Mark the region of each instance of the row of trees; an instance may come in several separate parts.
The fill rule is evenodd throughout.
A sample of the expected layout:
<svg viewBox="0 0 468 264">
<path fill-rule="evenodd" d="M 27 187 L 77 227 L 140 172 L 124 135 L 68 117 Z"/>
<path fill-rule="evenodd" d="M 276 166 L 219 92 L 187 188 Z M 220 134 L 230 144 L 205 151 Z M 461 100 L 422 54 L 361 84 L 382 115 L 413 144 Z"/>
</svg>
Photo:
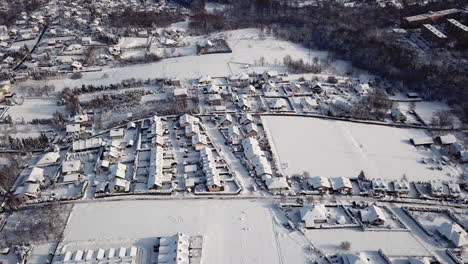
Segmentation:
<svg viewBox="0 0 468 264">
<path fill-rule="evenodd" d="M 158 12 L 151 12 L 135 10 L 131 8 L 127 8 L 121 12 L 114 12 L 109 15 L 109 19 L 112 26 L 119 27 L 131 27 L 148 28 L 153 26 L 164 27 L 169 25 L 173 23 L 180 22 L 184 20 L 184 15 L 178 11 L 163 10 Z"/>
<path fill-rule="evenodd" d="M 320 73 L 322 70 L 322 66 L 319 62 L 318 58 L 314 57 L 313 61 L 310 63 L 305 62 L 301 59 L 297 60 L 293 60 L 290 55 L 286 55 L 283 60 L 283 64 L 287 67 L 289 72 L 294 74 L 309 73 Z"/>
<path fill-rule="evenodd" d="M 8 137 L 8 141 L 12 150 L 33 150 L 42 149 L 46 148 L 50 146 L 50 143 L 48 138 L 44 131 L 39 136 L 35 137 L 17 138 L 15 138 L 11 136 Z"/>
</svg>

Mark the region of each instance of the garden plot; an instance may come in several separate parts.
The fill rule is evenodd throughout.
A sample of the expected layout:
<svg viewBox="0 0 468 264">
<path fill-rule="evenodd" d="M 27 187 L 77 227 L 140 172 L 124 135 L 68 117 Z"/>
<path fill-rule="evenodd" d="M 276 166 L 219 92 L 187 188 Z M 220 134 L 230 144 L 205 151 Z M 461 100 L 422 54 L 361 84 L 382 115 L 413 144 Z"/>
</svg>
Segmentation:
<svg viewBox="0 0 468 264">
<path fill-rule="evenodd" d="M 272 147 L 276 152 L 285 174 L 290 175 L 301 173 L 308 171 L 311 176 L 338 177 L 357 177 L 362 169 L 368 178 L 381 178 L 389 180 L 401 179 L 404 174 L 411 181 L 446 180 L 455 180 L 458 173 L 454 167 L 444 166 L 442 171 L 430 170 L 428 165 L 421 163 L 422 158 L 429 158 L 435 156 L 434 152 L 423 149 L 417 149 L 409 143 L 409 138 L 427 136 L 423 130 L 403 129 L 373 125 L 299 117 L 284 117 L 266 116 L 262 117 L 263 123 L 270 136 Z"/>
<path fill-rule="evenodd" d="M 52 118 L 53 114 L 57 111 L 61 112 L 65 112 L 65 106 L 57 106 L 56 100 L 53 98 L 44 98 L 42 99 L 26 99 L 23 104 L 11 106 L 8 113 L 14 121 L 21 121 L 23 120 L 27 122 L 31 121 L 34 119 L 45 119 Z"/>
<path fill-rule="evenodd" d="M 299 252 L 303 244 L 298 245 L 293 243 L 280 251 L 275 233 L 275 228 L 281 228 L 273 220 L 270 207 L 271 205 L 267 203 L 247 201 L 220 201 L 211 200 L 207 201 L 126 201 L 79 204 L 75 206 L 64 234 L 64 242 L 91 240 L 103 241 L 121 239 L 138 239 L 172 235 L 178 232 L 183 232 L 189 235 L 203 235 L 203 246 L 202 263 L 281 263 L 282 256 L 287 257 L 292 252 Z M 284 258 L 283 262 L 290 258 Z"/>
<path fill-rule="evenodd" d="M 350 242 L 351 244 L 350 252 L 374 251 L 381 249 L 389 256 L 430 256 L 430 253 L 415 239 L 411 233 L 402 231 L 370 231 L 364 232 L 357 229 L 315 229 L 313 230 L 307 230 L 305 234 L 307 238 L 311 241 L 313 245 L 326 253 L 335 253 L 342 252 L 341 243 L 345 241 Z"/>
</svg>

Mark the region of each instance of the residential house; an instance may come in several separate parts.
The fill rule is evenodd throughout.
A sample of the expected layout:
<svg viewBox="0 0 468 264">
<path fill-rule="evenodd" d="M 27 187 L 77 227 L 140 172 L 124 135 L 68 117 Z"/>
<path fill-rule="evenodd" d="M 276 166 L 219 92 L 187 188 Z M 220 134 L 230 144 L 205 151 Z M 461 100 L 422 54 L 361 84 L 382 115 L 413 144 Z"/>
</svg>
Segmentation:
<svg viewBox="0 0 468 264">
<path fill-rule="evenodd" d="M 461 192 L 460 185 L 456 183 L 448 183 L 447 186 L 448 184 L 449 193 L 449 197 L 453 198 L 457 198 L 461 196 Z"/>
<path fill-rule="evenodd" d="M 210 76 L 206 75 L 204 76 L 202 76 L 198 81 L 199 84 L 203 85 L 207 85 L 212 83 L 213 81 L 213 80 Z"/>
<path fill-rule="evenodd" d="M 349 178 L 343 177 L 338 177 L 336 178 L 332 178 L 331 181 L 333 190 L 342 194 L 351 194 L 353 189 L 351 181 L 350 182 Z"/>
<path fill-rule="evenodd" d="M 314 79 L 311 83 L 311 88 L 312 92 L 319 94 L 321 94 L 323 92 L 323 88 L 321 83 L 319 81 L 315 80 Z"/>
<path fill-rule="evenodd" d="M 406 115 L 403 114 L 401 110 L 397 107 L 393 107 L 391 111 L 391 116 L 393 120 L 393 121 L 398 122 L 405 122 L 407 119 Z"/>
<path fill-rule="evenodd" d="M 29 174 L 28 174 L 26 178 L 25 183 L 36 183 L 41 184 L 44 182 L 45 178 L 44 173 L 44 169 L 37 167 L 33 167 Z"/>
<path fill-rule="evenodd" d="M 256 137 L 258 134 L 258 128 L 256 124 L 252 122 L 253 123 L 249 123 L 245 126 L 246 136 L 249 137 Z"/>
<path fill-rule="evenodd" d="M 448 135 L 438 136 L 436 137 L 436 141 L 438 144 L 445 145 L 449 145 L 453 144 L 457 142 L 457 140 L 455 136 L 451 134 L 446 134 Z"/>
<path fill-rule="evenodd" d="M 371 182 L 372 190 L 374 194 L 385 194 L 388 190 L 388 184 L 385 180 L 379 179 L 373 179 Z"/>
<path fill-rule="evenodd" d="M 60 154 L 57 152 L 48 152 L 42 156 L 36 164 L 36 166 L 43 167 L 55 164 L 59 159 L 60 158 Z"/>
<path fill-rule="evenodd" d="M 343 264 L 368 264 L 372 263 L 369 261 L 369 259 L 365 253 L 347 253 L 345 254 L 341 254 L 341 259 Z"/>
<path fill-rule="evenodd" d="M 256 90 L 254 86 L 252 85 L 248 85 L 248 86 L 242 89 L 241 92 L 242 94 L 247 95 L 254 95 L 256 94 Z"/>
<path fill-rule="evenodd" d="M 81 125 L 79 124 L 70 124 L 66 125 L 66 133 L 69 134 L 78 134 L 81 130 Z"/>
<path fill-rule="evenodd" d="M 437 232 L 450 242 L 454 247 L 459 248 L 464 248 L 468 246 L 468 238 L 467 234 L 464 229 L 457 224 L 456 223 L 444 222 L 442 225 L 437 228 Z"/>
<path fill-rule="evenodd" d="M 117 128 L 119 129 L 114 129 L 110 130 L 110 138 L 114 140 L 121 139 L 124 137 L 124 129 L 122 128 Z"/>
<path fill-rule="evenodd" d="M 197 124 L 199 123 L 199 119 L 198 118 L 188 114 L 184 114 L 180 116 L 179 120 L 179 124 L 181 128 L 188 126 L 190 124 Z"/>
<path fill-rule="evenodd" d="M 246 111 L 251 110 L 251 105 L 246 96 L 241 96 L 237 105 L 238 105 L 238 106 L 241 110 Z"/>
<path fill-rule="evenodd" d="M 41 186 L 37 183 L 27 183 L 23 185 L 18 187 L 13 194 L 15 202 L 20 204 L 25 202 L 29 200 L 32 200 L 37 198 L 39 194 L 39 186 Z"/>
<path fill-rule="evenodd" d="M 300 93 L 301 91 L 301 84 L 300 84 L 296 82 L 291 82 L 288 86 L 288 88 L 291 92 L 296 93 Z"/>
<path fill-rule="evenodd" d="M 433 197 L 443 197 L 444 195 L 444 187 L 442 182 L 440 181 L 431 181 L 430 184 L 430 192 Z"/>
<path fill-rule="evenodd" d="M 425 147 L 431 146 L 434 142 L 432 138 L 430 137 L 421 137 L 417 138 L 411 138 L 410 141 L 414 146 L 427 146 Z"/>
<path fill-rule="evenodd" d="M 314 177 L 307 179 L 307 183 L 312 189 L 320 192 L 321 193 L 325 193 L 331 190 L 332 188 L 329 179 L 325 177 L 321 176 L 317 176 L 315 177 Z"/>
<path fill-rule="evenodd" d="M 312 228 L 319 227 L 322 223 L 327 223 L 328 217 L 327 219 L 328 213 L 328 212 L 324 204 L 313 204 L 311 208 L 307 207 L 304 207 L 300 209 L 301 222 L 303 222 L 306 228 Z"/>
<path fill-rule="evenodd" d="M 123 192 L 127 191 L 128 183 L 126 180 L 119 178 L 113 178 L 112 182 L 109 185 L 109 192 L 113 193 L 118 192 Z"/>
<path fill-rule="evenodd" d="M 185 134 L 187 138 L 191 138 L 195 135 L 201 132 L 198 125 L 193 124 L 189 124 L 189 125 L 185 127 Z"/>
<path fill-rule="evenodd" d="M 67 174 L 78 173 L 82 172 L 82 164 L 80 160 L 67 160 L 69 161 L 64 161 L 62 165 L 62 169 L 61 170 L 62 174 Z"/>
<path fill-rule="evenodd" d="M 393 184 L 393 190 L 396 194 L 401 195 L 406 195 L 410 193 L 410 186 L 408 182 L 408 181 L 402 179 L 400 180 L 396 180 L 392 182 Z"/>
<path fill-rule="evenodd" d="M 221 126 L 226 127 L 232 125 L 233 119 L 232 120 L 232 115 L 228 113 L 225 114 L 220 118 L 218 123 L 220 127 Z"/>
<path fill-rule="evenodd" d="M 253 122 L 253 117 L 250 113 L 246 113 L 244 114 L 243 114 L 239 121 L 240 124 L 242 125 L 246 125 Z"/>
<path fill-rule="evenodd" d="M 242 137 L 240 131 L 239 127 L 235 125 L 232 125 L 228 127 L 227 133 L 227 137 L 230 142 L 238 142 L 241 138 Z"/>
<path fill-rule="evenodd" d="M 191 139 L 192 141 L 192 145 L 195 149 L 197 151 L 201 150 L 203 147 L 207 146 L 207 143 L 206 136 L 198 133 L 199 134 L 195 134 Z"/>
<path fill-rule="evenodd" d="M 378 207 L 374 205 L 370 205 L 360 211 L 360 215 L 361 219 L 362 222 L 371 225 L 384 225 L 387 220 L 382 208 Z"/>
<path fill-rule="evenodd" d="M 273 93 L 278 92 L 278 89 L 275 83 L 270 81 L 268 82 L 263 85 L 263 89 L 264 93 Z"/>
<path fill-rule="evenodd" d="M 313 111 L 318 109 L 319 105 L 317 102 L 317 100 L 309 97 L 301 97 L 300 102 L 302 108 L 304 112 L 308 112 Z"/>
<path fill-rule="evenodd" d="M 218 106 L 222 105 L 223 100 L 220 94 L 209 94 L 208 96 L 208 100 L 209 104 L 214 106 Z"/>
<path fill-rule="evenodd" d="M 285 102 L 284 99 L 280 98 L 276 98 L 269 101 L 269 106 L 272 111 L 282 111 L 287 110 L 287 107 Z"/>
<path fill-rule="evenodd" d="M 265 183 L 269 191 L 273 192 L 277 192 L 286 191 L 290 189 L 290 187 L 285 177 L 271 177 L 265 179 Z"/>
</svg>

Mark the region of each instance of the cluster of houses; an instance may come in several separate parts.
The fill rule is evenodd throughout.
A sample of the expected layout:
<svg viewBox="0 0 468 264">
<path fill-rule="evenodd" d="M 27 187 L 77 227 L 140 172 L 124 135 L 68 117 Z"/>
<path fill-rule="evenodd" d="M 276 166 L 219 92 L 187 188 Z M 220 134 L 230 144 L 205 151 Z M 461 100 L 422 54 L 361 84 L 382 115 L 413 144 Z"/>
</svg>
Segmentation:
<svg viewBox="0 0 468 264">
<path fill-rule="evenodd" d="M 468 27 L 458 20 L 463 12 L 463 10 L 455 8 L 442 10 L 406 17 L 402 18 L 402 26 L 406 28 L 420 28 L 424 36 L 433 42 L 438 45 L 442 45 L 448 42 L 452 37 L 462 43 L 467 43 L 468 39 Z"/>
<path fill-rule="evenodd" d="M 126 247 L 114 248 L 103 248 L 83 250 L 69 251 L 64 251 L 61 255 L 54 257 L 57 259 L 52 263 L 62 264 L 75 263 L 79 262 L 84 264 L 87 263 L 92 263 L 108 261 L 112 262 L 116 262 L 135 263 L 142 253 L 142 249 L 132 246 L 127 248 Z"/>
<path fill-rule="evenodd" d="M 445 134 L 447 135 L 442 135 L 434 137 L 425 137 L 411 138 L 410 141 L 414 146 L 419 147 L 430 147 L 436 144 L 442 148 L 443 154 L 447 154 L 441 157 L 441 161 L 442 165 L 451 161 L 451 160 L 456 161 L 460 163 L 468 163 L 468 152 L 462 143 L 458 141 L 456 137 L 452 134 Z M 452 157 L 453 159 L 449 158 Z"/>
<path fill-rule="evenodd" d="M 145 2 L 144 4 L 126 0 L 90 2 L 82 0 L 76 1 L 54 0 L 50 1 L 41 1 L 39 8 L 32 12 L 24 12 L 20 14 L 14 24 L 8 26 L 0 25 L 0 72 L 7 74 L 18 81 L 63 73 L 95 70 L 100 66 L 106 65 L 115 60 L 121 58 L 123 50 L 120 39 L 127 37 L 146 38 L 149 44 L 155 44 L 165 47 L 172 47 L 178 44 L 183 37 L 182 31 L 174 29 L 128 27 L 116 27 L 111 18 L 112 13 L 120 12 L 131 9 L 137 12 L 163 12 L 176 13 L 176 8 L 161 2 Z M 95 53 L 90 57 L 86 55 L 91 49 Z M 23 60 L 30 53 L 32 59 Z M 148 45 L 143 45 L 141 49 L 146 49 Z"/>
</svg>

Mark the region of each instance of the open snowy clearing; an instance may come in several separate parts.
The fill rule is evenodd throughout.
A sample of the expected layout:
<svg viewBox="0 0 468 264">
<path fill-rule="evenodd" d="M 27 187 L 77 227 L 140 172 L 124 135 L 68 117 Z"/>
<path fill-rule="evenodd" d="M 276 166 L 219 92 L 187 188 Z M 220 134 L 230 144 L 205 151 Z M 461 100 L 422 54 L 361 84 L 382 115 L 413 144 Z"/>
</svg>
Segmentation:
<svg viewBox="0 0 468 264">
<path fill-rule="evenodd" d="M 281 242 L 276 240 L 275 229 L 283 228 L 275 223 L 271 209 L 271 204 L 262 202 L 244 201 L 130 201 L 108 202 L 75 205 L 68 225 L 65 231 L 64 242 L 91 240 L 105 241 L 103 240 L 135 239 L 173 235 L 180 231 L 190 235 L 203 235 L 204 239 L 203 246 L 202 263 L 280 263 L 281 256 L 302 262 L 302 256 L 294 255 L 300 251 L 302 246 L 294 243 L 283 250 L 278 251 L 278 245 L 284 244 L 286 238 L 282 237 Z"/>
<path fill-rule="evenodd" d="M 226 76 L 240 73 L 231 71 L 228 62 L 236 62 L 248 64 L 253 64 L 260 61 L 260 58 L 264 57 L 266 63 L 271 65 L 281 63 L 283 59 L 286 55 L 290 55 L 294 59 L 302 59 L 307 61 L 314 57 L 322 59 L 327 59 L 328 53 L 324 51 L 309 50 L 300 45 L 270 37 L 260 38 L 258 29 L 244 29 L 217 33 L 206 37 L 206 39 L 212 39 L 224 36 L 234 52 L 230 53 L 205 55 L 199 56 L 195 55 L 165 59 L 160 62 L 113 68 L 108 67 L 99 72 L 85 73 L 82 79 L 78 80 L 52 80 L 48 83 L 54 84 L 58 90 L 68 87 L 80 86 L 84 84 L 102 85 L 119 82 L 125 79 L 134 78 L 144 79 L 151 78 L 170 78 L 189 79 L 198 78 L 203 75 L 218 76 Z M 335 61 L 331 64 L 338 72 L 343 73 L 347 71 L 351 66 L 347 63 L 343 61 Z M 105 73 L 110 76 L 107 78 L 102 78 Z M 193 37 L 193 39 L 200 39 L 200 37 Z"/>
<path fill-rule="evenodd" d="M 423 149 L 418 149 L 409 143 L 410 138 L 427 136 L 423 130 L 394 128 L 390 127 L 301 117 L 286 117 L 268 116 L 262 117 L 263 123 L 271 138 L 273 150 L 277 153 L 282 167 L 287 175 L 309 171 L 311 176 L 339 177 L 343 176 L 352 178 L 358 176 L 363 169 L 367 178 L 381 178 L 390 180 L 401 179 L 404 173 L 410 181 L 430 180 L 456 180 L 457 171 L 452 167 L 444 165 L 442 171 L 429 169 L 430 164 L 422 164 L 421 159 L 434 156 L 433 152 Z"/>
<path fill-rule="evenodd" d="M 8 114 L 12 117 L 14 121 L 20 121 L 24 119 L 24 121 L 28 122 L 34 119 L 43 119 L 52 118 L 53 114 L 57 111 L 62 112 L 65 110 L 65 106 L 57 106 L 57 101 L 53 98 L 45 98 L 31 99 L 27 98 L 22 105 L 17 105 L 11 106 L 7 114 Z"/>
<path fill-rule="evenodd" d="M 320 230 L 310 230 L 306 231 L 306 237 L 311 241 L 313 245 L 317 247 L 326 253 L 333 253 L 342 252 L 340 245 L 343 241 L 347 241 L 351 243 L 351 252 L 374 251 L 381 249 L 389 256 L 430 256 L 431 254 L 415 239 L 411 233 L 398 231 L 371 231 L 365 232 L 355 229 L 324 229 Z"/>
</svg>

